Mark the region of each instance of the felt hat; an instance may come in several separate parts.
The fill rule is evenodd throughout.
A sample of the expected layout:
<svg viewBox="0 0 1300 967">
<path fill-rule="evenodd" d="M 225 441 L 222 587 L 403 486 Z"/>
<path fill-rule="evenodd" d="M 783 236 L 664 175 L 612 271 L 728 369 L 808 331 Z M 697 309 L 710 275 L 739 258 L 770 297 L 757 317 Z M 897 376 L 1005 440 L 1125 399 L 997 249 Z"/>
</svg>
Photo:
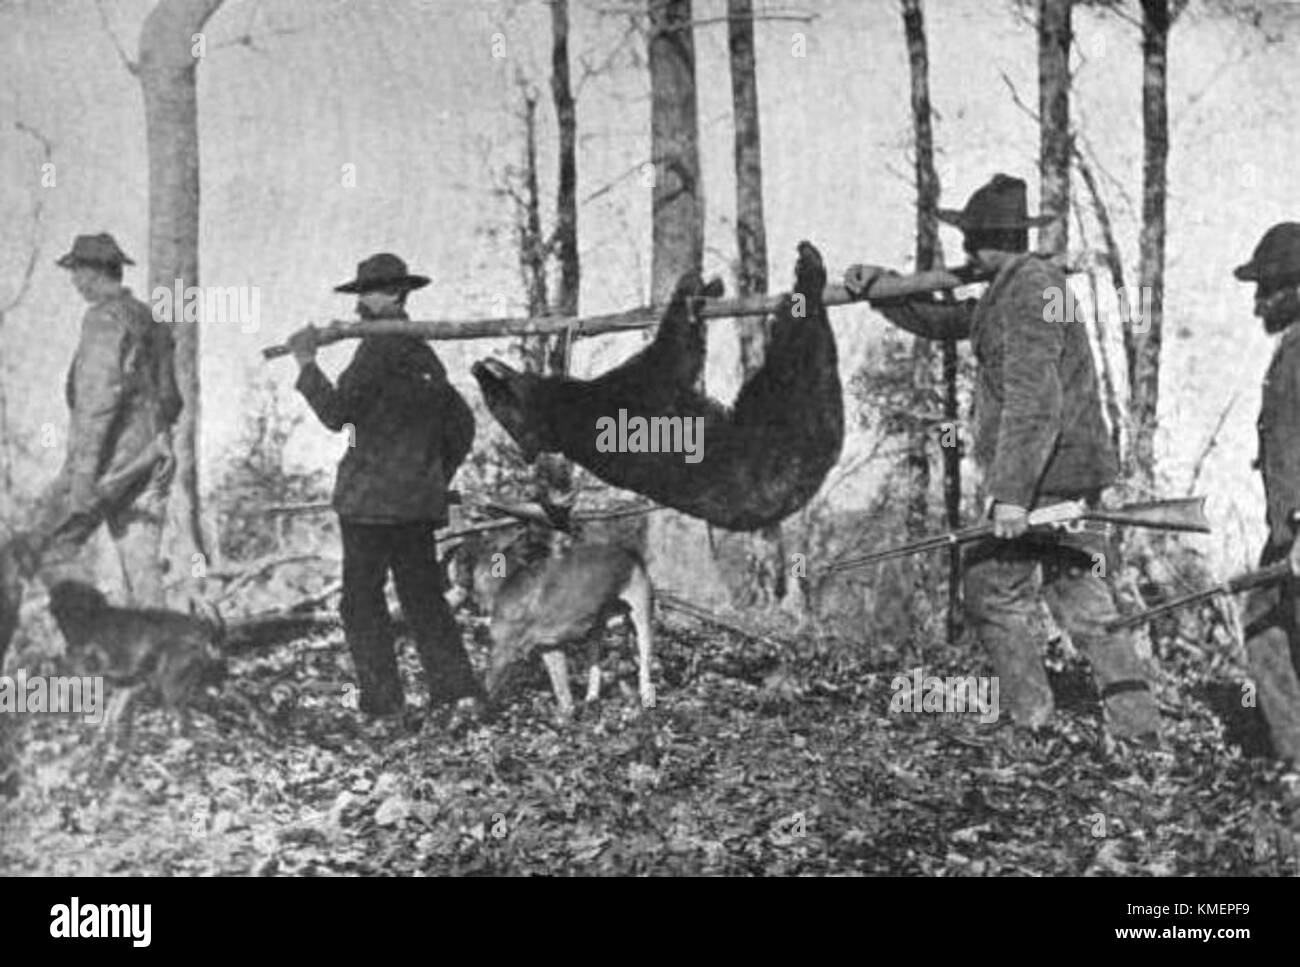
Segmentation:
<svg viewBox="0 0 1300 967">
<path fill-rule="evenodd" d="M 123 252 L 111 235 L 106 232 L 95 235 L 80 235 L 75 238 L 72 249 L 57 260 L 56 264 L 61 267 L 71 269 L 81 265 L 90 265 L 110 267 L 135 264 L 133 260 Z"/>
<path fill-rule="evenodd" d="M 405 261 L 392 253 L 379 253 L 364 260 L 358 264 L 355 278 L 335 287 L 335 291 L 343 293 L 362 293 L 379 289 L 388 289 L 397 288 L 409 291 L 421 288 L 429 284 L 430 280 L 427 276 L 409 274 Z"/>
<path fill-rule="evenodd" d="M 1268 229 L 1259 242 L 1250 260 L 1234 269 L 1234 275 L 1238 280 L 1268 283 L 1300 280 L 1300 222 L 1282 222 Z"/>
<path fill-rule="evenodd" d="M 963 209 L 939 209 L 937 216 L 943 221 L 956 226 L 963 231 L 1014 230 L 1039 226 L 1054 220 L 1052 215 L 1028 216 L 1026 183 L 1022 179 L 999 173 L 972 194 Z"/>
</svg>

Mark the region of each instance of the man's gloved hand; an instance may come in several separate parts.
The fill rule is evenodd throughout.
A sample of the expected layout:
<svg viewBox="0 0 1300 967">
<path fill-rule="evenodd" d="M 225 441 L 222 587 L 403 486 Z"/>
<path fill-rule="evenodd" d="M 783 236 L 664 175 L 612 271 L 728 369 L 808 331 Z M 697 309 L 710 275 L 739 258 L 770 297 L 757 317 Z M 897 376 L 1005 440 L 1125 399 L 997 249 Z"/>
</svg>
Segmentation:
<svg viewBox="0 0 1300 967">
<path fill-rule="evenodd" d="M 291 334 L 286 343 L 300 366 L 305 365 L 315 360 L 317 345 L 317 331 L 314 326 L 309 325 Z"/>
<path fill-rule="evenodd" d="M 869 291 L 873 283 L 882 276 L 895 276 L 899 273 L 884 267 L 873 265 L 852 265 L 846 271 L 844 277 L 844 285 L 849 294 L 855 298 L 869 298 Z"/>
<path fill-rule="evenodd" d="M 1029 522 L 1026 508 L 1011 503 L 996 502 L 992 509 L 992 520 L 995 537 L 1003 539 L 1013 539 L 1022 535 L 1028 530 Z"/>
</svg>

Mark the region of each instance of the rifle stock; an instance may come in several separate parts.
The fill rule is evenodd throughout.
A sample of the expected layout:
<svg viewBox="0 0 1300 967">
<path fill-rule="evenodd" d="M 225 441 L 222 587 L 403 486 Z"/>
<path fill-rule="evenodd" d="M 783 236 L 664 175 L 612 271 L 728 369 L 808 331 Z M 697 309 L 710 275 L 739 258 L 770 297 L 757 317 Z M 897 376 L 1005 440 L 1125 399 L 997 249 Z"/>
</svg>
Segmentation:
<svg viewBox="0 0 1300 967">
<path fill-rule="evenodd" d="M 1174 531 L 1208 533 L 1211 527 L 1204 513 L 1204 496 L 1195 496 L 1137 503 L 1114 509 L 1091 509 L 1085 515 L 1087 519 L 1102 522 Z"/>
<path fill-rule="evenodd" d="M 1208 600 L 1220 594 L 1237 593 L 1284 579 L 1291 575 L 1289 562 L 1284 560 L 1255 570 L 1249 571 L 1213 586 L 1174 598 L 1159 605 L 1108 622 L 1107 629 L 1111 631 L 1126 630 L 1146 623 L 1155 617 Z"/>
</svg>

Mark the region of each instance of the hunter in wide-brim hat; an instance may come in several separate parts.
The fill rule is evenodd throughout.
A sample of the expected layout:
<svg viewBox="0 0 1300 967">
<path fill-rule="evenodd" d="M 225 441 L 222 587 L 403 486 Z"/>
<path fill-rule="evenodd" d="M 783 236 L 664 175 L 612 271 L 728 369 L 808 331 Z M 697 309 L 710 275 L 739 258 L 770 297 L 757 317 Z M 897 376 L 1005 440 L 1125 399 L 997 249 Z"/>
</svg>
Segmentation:
<svg viewBox="0 0 1300 967">
<path fill-rule="evenodd" d="M 356 677 L 360 712 L 374 718 L 404 713 L 404 690 L 396 659 L 397 643 L 384 591 L 390 572 L 422 666 L 429 697 L 426 709 L 484 697 L 445 595 L 445 577 L 438 560 L 436 530 L 447 523 L 452 480 L 471 451 L 475 431 L 473 410 L 448 379 L 444 366 L 426 340 L 407 332 L 374 332 L 363 335 L 349 365 L 332 381 L 315 362 L 316 336 L 310 326 L 291 335 L 287 341 L 300 368 L 296 387 L 327 429 L 348 432 L 349 440 L 336 474 L 332 504 L 338 515 L 343 560 L 340 614 Z M 405 304 L 408 292 L 429 285 L 430 278 L 410 273 L 404 260 L 390 253 L 379 253 L 359 263 L 355 278 L 334 288 L 339 292 L 357 294 L 357 316 L 366 324 L 409 322 Z"/>
<path fill-rule="evenodd" d="M 356 278 L 335 287 L 336 292 L 358 294 L 378 290 L 414 291 L 430 284 L 430 277 L 409 273 L 405 260 L 391 253 L 379 253 L 364 260 L 358 264 Z"/>
<path fill-rule="evenodd" d="M 1054 215 L 1029 216 L 1028 212 L 1026 183 L 1022 179 L 999 173 L 972 194 L 963 209 L 939 209 L 937 215 L 939 219 L 966 232 L 978 232 L 1027 229 L 1052 222 Z"/>
<path fill-rule="evenodd" d="M 1235 277 L 1241 281 L 1261 283 L 1266 286 L 1300 282 L 1300 222 L 1283 222 L 1273 226 L 1265 233 L 1256 247 L 1251 259 L 1234 270 Z"/>
<path fill-rule="evenodd" d="M 136 264 L 133 260 L 123 251 L 110 234 L 105 232 L 94 235 L 79 235 L 75 239 L 71 250 L 56 260 L 57 266 L 68 269 L 72 269 L 85 265 L 110 268 Z"/>
</svg>

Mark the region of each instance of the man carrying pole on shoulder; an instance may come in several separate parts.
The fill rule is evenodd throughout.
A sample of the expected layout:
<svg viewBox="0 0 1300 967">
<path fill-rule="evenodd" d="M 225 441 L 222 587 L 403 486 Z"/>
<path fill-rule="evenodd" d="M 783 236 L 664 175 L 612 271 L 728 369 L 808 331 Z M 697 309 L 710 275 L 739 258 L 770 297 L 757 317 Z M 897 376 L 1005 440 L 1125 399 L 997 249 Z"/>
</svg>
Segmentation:
<svg viewBox="0 0 1300 967">
<path fill-rule="evenodd" d="M 307 326 L 287 340 L 300 367 L 297 387 L 326 428 L 348 432 L 349 447 L 339 467 L 332 503 L 339 516 L 343 547 L 342 623 L 358 678 L 360 711 L 370 719 L 400 721 L 405 702 L 384 586 L 391 570 L 404 616 L 410 625 L 430 694 L 429 711 L 440 713 L 463 698 L 471 716 L 482 712 L 482 686 L 474 675 L 457 626 L 445 598 L 445 581 L 436 553 L 436 528 L 446 525 L 449 484 L 470 451 L 475 431 L 472 410 L 451 384 L 437 354 L 422 339 L 400 335 L 370 335 L 362 339 L 351 362 L 333 384 L 317 365 L 315 330 Z M 408 273 L 406 263 L 394 254 L 380 253 L 359 263 L 356 278 L 336 287 L 337 292 L 355 294 L 361 320 L 405 319 L 407 295 L 429 283 L 428 277 Z"/>
</svg>

